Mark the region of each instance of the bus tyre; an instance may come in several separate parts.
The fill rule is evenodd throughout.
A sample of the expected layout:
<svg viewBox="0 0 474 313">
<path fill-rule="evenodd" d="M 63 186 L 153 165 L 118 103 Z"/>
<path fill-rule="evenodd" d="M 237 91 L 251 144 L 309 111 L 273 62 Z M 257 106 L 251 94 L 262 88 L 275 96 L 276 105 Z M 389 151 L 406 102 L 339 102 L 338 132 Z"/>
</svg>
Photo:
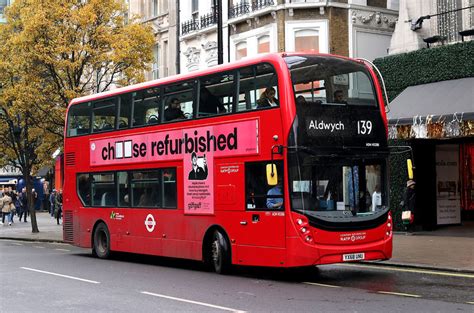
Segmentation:
<svg viewBox="0 0 474 313">
<path fill-rule="evenodd" d="M 110 235 L 107 227 L 104 223 L 100 223 L 96 228 L 94 232 L 93 239 L 93 254 L 99 258 L 103 259 L 107 259 L 110 255 Z"/>
<path fill-rule="evenodd" d="M 213 235 L 211 243 L 210 252 L 211 253 L 210 258 L 211 264 L 215 272 L 219 274 L 225 274 L 229 272 L 230 268 L 230 246 L 228 242 L 224 236 L 220 231 L 216 230 Z"/>
</svg>

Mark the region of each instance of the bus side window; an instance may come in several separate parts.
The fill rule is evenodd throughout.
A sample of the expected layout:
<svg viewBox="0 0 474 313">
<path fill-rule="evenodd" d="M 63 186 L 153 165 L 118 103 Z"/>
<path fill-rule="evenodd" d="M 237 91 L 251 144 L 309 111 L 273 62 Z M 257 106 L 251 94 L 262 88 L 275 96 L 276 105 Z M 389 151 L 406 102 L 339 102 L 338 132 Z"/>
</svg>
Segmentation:
<svg viewBox="0 0 474 313">
<path fill-rule="evenodd" d="M 235 88 L 234 85 L 234 76 L 233 72 L 227 72 L 225 73 L 221 73 L 217 75 L 209 76 L 201 78 L 200 83 L 198 117 L 204 117 L 233 111 L 234 93 Z"/>
<path fill-rule="evenodd" d="M 127 93 L 120 96 L 119 101 L 118 128 L 121 129 L 127 128 L 132 125 L 131 124 L 132 104 L 133 99 L 131 93 Z"/>
<path fill-rule="evenodd" d="M 140 126 L 151 125 L 159 123 L 160 119 L 160 87 L 153 87 L 147 89 L 136 92 L 132 94 L 133 98 L 133 127 Z"/>
<path fill-rule="evenodd" d="M 92 188 L 92 206 L 101 207 L 116 206 L 116 198 L 115 177 L 114 173 L 96 173 L 92 175 L 91 190 Z"/>
<path fill-rule="evenodd" d="M 276 204 L 283 202 L 283 191 L 282 186 L 270 186 L 267 184 L 266 173 L 266 165 L 272 163 L 270 161 L 266 162 L 260 162 L 246 163 L 245 168 L 246 210 L 274 210 L 283 209 L 283 207 Z M 274 161 L 277 167 L 277 170 L 279 181 L 283 182 L 283 165 L 281 161 Z"/>
<path fill-rule="evenodd" d="M 97 132 L 108 131 L 115 129 L 116 109 L 115 98 L 110 98 L 108 99 L 100 100 L 93 103 L 93 114 L 92 118 L 93 122 L 93 133 Z"/>
<path fill-rule="evenodd" d="M 186 82 L 181 82 L 166 86 L 165 85 L 163 98 L 164 100 L 164 116 L 163 121 L 168 122 L 172 121 L 174 122 L 188 119 L 192 119 L 194 117 L 195 97 L 195 87 L 196 83 L 193 81 Z M 174 103 L 178 103 L 174 106 L 172 104 Z"/>
<path fill-rule="evenodd" d="M 276 72 L 270 64 L 264 63 L 257 65 L 244 68 L 239 70 L 239 88 L 237 108 L 237 112 L 245 111 L 263 108 L 279 106 L 278 95 L 278 84 Z M 273 92 L 275 96 L 269 97 L 268 95 Z"/>
<path fill-rule="evenodd" d="M 71 137 L 90 133 L 90 124 L 91 102 L 88 103 L 83 103 L 71 106 L 68 116 L 67 131 L 67 136 Z"/>
</svg>

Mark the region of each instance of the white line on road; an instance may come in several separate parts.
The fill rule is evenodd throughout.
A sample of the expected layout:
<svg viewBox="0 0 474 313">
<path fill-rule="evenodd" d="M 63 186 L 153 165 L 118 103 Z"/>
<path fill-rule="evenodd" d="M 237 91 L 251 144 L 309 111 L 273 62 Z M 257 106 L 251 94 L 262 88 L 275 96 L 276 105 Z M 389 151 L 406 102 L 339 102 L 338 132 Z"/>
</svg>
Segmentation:
<svg viewBox="0 0 474 313">
<path fill-rule="evenodd" d="M 382 266 L 362 265 L 352 264 L 337 264 L 337 266 L 355 267 L 366 268 L 376 269 L 381 270 L 385 270 L 403 272 L 417 273 L 426 274 L 455 277 L 470 278 L 474 278 L 474 274 L 469 274 L 455 273 L 439 271 L 425 270 L 414 269 L 408 268 L 399 268 L 387 266 L 384 265 Z"/>
<path fill-rule="evenodd" d="M 35 248 L 43 249 L 46 247 L 40 246 L 32 246 Z"/>
<path fill-rule="evenodd" d="M 308 282 L 302 282 L 305 284 L 314 285 L 323 287 L 336 288 L 342 288 L 339 286 L 324 284 L 316 283 Z"/>
<path fill-rule="evenodd" d="M 12 245 L 21 246 L 23 246 L 23 244 L 14 242 L 12 242 Z"/>
<path fill-rule="evenodd" d="M 61 274 L 50 272 L 40 270 L 31 268 L 23 267 L 20 268 L 22 269 L 37 272 L 47 274 L 61 277 L 66 278 L 72 279 L 95 284 L 99 284 L 100 282 L 89 280 L 71 276 Z"/>
<path fill-rule="evenodd" d="M 465 302 L 468 304 L 474 305 L 474 301 L 468 301 L 470 302 Z"/>
<path fill-rule="evenodd" d="M 58 251 L 62 251 L 69 252 L 72 250 L 64 249 L 58 249 L 60 248 L 54 250 Z"/>
<path fill-rule="evenodd" d="M 201 302 L 190 300 L 174 297 L 149 292 L 145 291 L 140 292 L 143 294 L 169 299 L 174 300 L 204 306 L 233 312 L 238 313 L 245 313 L 245 311 L 240 310 L 226 307 L 220 306 L 215 305 Z"/>
<path fill-rule="evenodd" d="M 383 291 L 378 291 L 378 293 L 383 294 L 395 295 L 399 296 L 410 297 L 417 298 L 421 298 L 421 296 L 419 295 L 410 294 L 402 293 L 393 292 Z"/>
</svg>

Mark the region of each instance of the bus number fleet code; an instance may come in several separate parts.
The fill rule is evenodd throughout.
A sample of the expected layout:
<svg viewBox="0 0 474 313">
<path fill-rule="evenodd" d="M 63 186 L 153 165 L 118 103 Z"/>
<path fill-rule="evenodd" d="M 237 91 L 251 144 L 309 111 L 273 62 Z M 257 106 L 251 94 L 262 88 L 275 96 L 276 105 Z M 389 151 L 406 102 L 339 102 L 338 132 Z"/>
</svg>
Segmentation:
<svg viewBox="0 0 474 313">
<path fill-rule="evenodd" d="M 170 160 L 182 160 L 184 165 L 184 196 L 185 213 L 192 214 L 214 214 L 214 200 L 213 180 L 214 157 L 247 155 L 258 153 L 258 120 L 251 120 L 222 125 L 208 126 L 189 129 L 148 133 L 130 136 L 117 137 L 90 141 L 90 165 L 95 166 L 137 163 Z"/>
</svg>

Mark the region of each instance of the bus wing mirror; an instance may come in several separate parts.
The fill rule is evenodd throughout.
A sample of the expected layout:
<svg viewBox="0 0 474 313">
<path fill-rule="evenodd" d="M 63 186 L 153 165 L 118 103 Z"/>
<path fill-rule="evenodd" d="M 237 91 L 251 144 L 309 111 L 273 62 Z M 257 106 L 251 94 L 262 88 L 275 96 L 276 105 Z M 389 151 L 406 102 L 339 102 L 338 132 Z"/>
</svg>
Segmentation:
<svg viewBox="0 0 474 313">
<path fill-rule="evenodd" d="M 411 159 L 407 159 L 407 167 L 408 175 L 408 179 L 412 180 L 413 178 L 413 168 L 412 161 Z"/>
<path fill-rule="evenodd" d="M 278 182 L 278 180 L 277 169 L 275 164 L 267 164 L 266 167 L 267 184 L 270 186 L 276 186 Z"/>
</svg>

